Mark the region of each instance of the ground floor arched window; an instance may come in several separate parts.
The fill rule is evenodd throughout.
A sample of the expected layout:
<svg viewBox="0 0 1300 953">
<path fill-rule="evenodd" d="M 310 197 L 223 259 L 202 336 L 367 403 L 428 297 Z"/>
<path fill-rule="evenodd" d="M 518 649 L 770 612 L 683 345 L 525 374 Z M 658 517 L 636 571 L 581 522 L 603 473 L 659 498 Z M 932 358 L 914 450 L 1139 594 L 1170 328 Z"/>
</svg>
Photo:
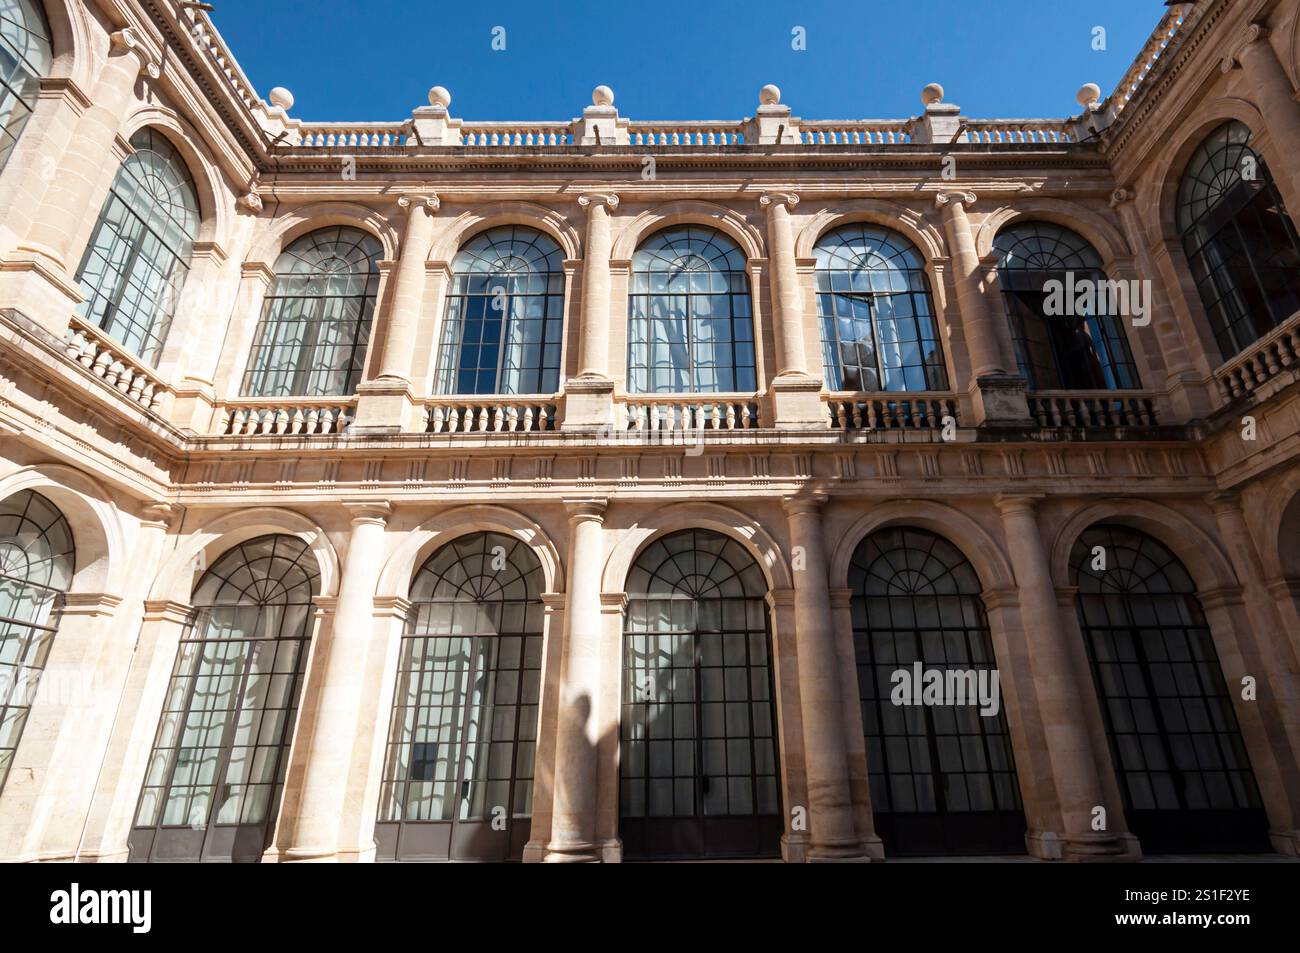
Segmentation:
<svg viewBox="0 0 1300 953">
<path fill-rule="evenodd" d="M 782 830 L 771 643 L 766 602 L 767 583 L 757 563 L 737 541 L 712 531 L 688 530 L 654 540 L 637 558 L 627 582 L 620 754 L 620 836 L 628 859 L 777 856 Z"/>
<path fill-rule="evenodd" d="M 530 833 L 543 637 L 543 571 L 537 556 L 520 539 L 485 531 L 457 539 L 438 550 L 418 571 L 411 586 L 411 611 L 402 643 L 384 766 L 376 838 L 380 860 L 519 860 Z"/>
<path fill-rule="evenodd" d="M 131 861 L 259 861 L 272 836 L 287 769 L 287 761 L 312 630 L 313 600 L 319 593 L 319 568 L 305 541 L 293 536 L 271 534 L 239 544 L 221 556 L 203 576 L 193 595 L 194 612 L 179 645 L 130 840 Z"/>
<path fill-rule="evenodd" d="M 1071 554 L 1072 583 L 1078 587 L 1077 609 L 1128 823 L 1145 852 L 1269 851 L 1268 825 L 1211 633 L 1192 579 L 1183 565 L 1167 548 L 1150 536 L 1126 526 L 1098 525 L 1082 533 Z"/>
<path fill-rule="evenodd" d="M 1025 823 L 1007 721 L 991 676 L 997 669 L 978 575 L 958 549 L 944 538 L 920 529 L 892 528 L 875 533 L 859 543 L 850 566 L 851 607 L 860 698 L 875 824 L 887 856 L 1015 853 L 1024 852 Z M 960 676 L 966 702 L 957 704 L 946 686 L 933 705 L 925 697 L 925 680 L 930 672 Z M 978 698 L 983 688 L 985 697 L 997 699 L 996 712 Z"/>
</svg>

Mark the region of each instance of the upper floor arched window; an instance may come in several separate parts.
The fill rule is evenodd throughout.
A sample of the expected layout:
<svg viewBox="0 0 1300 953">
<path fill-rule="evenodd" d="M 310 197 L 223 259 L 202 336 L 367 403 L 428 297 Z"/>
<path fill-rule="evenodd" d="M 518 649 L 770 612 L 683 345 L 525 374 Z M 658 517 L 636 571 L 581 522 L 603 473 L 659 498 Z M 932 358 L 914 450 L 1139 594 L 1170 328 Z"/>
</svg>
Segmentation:
<svg viewBox="0 0 1300 953">
<path fill-rule="evenodd" d="M 999 257 L 999 282 L 1011 327 L 1018 365 L 1032 390 L 1138 388 L 1138 377 L 1117 305 L 1097 251 L 1079 235 L 1058 225 L 1042 222 L 1020 222 L 1002 231 L 993 242 Z"/>
<path fill-rule="evenodd" d="M 49 500 L 31 491 L 21 491 L 0 502 L 0 791 L 4 786 L 59 624 L 64 595 L 71 583 L 76 562 L 71 530 L 65 518 Z"/>
<path fill-rule="evenodd" d="M 275 264 L 275 276 L 265 300 L 242 390 L 247 397 L 336 396 L 352 394 L 362 375 L 376 301 L 382 245 L 376 237 L 356 228 L 342 226 L 319 229 L 299 238 L 281 253 Z"/>
<path fill-rule="evenodd" d="M 563 254 L 556 241 L 532 228 L 509 225 L 488 230 L 470 240 L 454 258 L 438 363 L 437 390 L 444 394 L 551 394 L 558 390 L 564 302 Z"/>
<path fill-rule="evenodd" d="M 86 300 L 79 306 L 79 313 L 121 343 L 130 352 L 151 365 L 158 359 L 188 273 L 192 247 L 199 231 L 199 203 L 193 180 L 177 149 L 161 134 L 145 127 L 131 137 L 132 154 L 126 158 L 115 177 L 82 260 L 77 277 Z"/>
<path fill-rule="evenodd" d="M 949 382 L 934 322 L 929 286 L 922 257 L 912 243 L 892 232 L 874 225 L 851 224 L 822 236 L 815 249 L 817 297 L 826 384 L 833 391 L 911 391 L 946 390 Z"/>
<path fill-rule="evenodd" d="M 53 59 L 50 28 L 39 0 L 0 0 L 0 168 L 4 167 L 36 103 L 40 79 L 48 74 Z"/>
<path fill-rule="evenodd" d="M 1177 226 L 1222 359 L 1231 358 L 1300 309 L 1300 237 L 1261 155 L 1249 145 L 1252 130 L 1237 120 L 1217 128 L 1195 151 L 1182 178 L 1178 195 Z"/>
<path fill-rule="evenodd" d="M 757 388 L 754 337 L 749 284 L 743 253 L 731 239 L 711 228 L 689 225 L 670 227 L 649 237 L 634 253 L 629 301 L 628 370 L 627 390 L 634 393 L 752 392 Z"/>
</svg>

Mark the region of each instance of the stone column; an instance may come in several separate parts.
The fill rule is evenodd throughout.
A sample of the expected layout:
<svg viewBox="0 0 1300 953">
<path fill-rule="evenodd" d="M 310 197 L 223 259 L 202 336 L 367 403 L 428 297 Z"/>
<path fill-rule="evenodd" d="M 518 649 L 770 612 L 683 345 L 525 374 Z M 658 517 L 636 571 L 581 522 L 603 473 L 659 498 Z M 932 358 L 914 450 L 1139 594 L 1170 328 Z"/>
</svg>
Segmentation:
<svg viewBox="0 0 1300 953">
<path fill-rule="evenodd" d="M 598 776 L 597 748 L 598 742 L 596 701 L 600 693 L 600 636 L 602 627 L 601 571 L 604 557 L 603 516 L 608 502 L 604 499 L 573 499 L 564 501 L 570 515 L 570 529 L 565 630 L 560 672 L 561 680 L 556 743 L 555 778 L 551 836 L 545 860 L 549 862 L 593 862 L 601 855 L 595 832 Z"/>
<path fill-rule="evenodd" d="M 335 861 L 341 846 L 339 838 L 365 682 L 366 661 L 374 630 L 374 593 L 382 561 L 385 525 L 391 508 L 385 503 L 346 504 L 354 517 L 332 628 L 327 641 L 316 647 L 314 664 L 320 666 L 314 722 L 299 727 L 299 743 L 305 744 L 304 772 L 298 814 L 293 824 L 293 842 L 284 859 L 291 861 Z"/>
<path fill-rule="evenodd" d="M 831 612 L 821 512 L 826 497 L 786 498 L 785 502 L 795 569 L 795 635 L 798 649 L 800 698 L 803 720 L 811 841 L 809 860 L 863 860 L 866 856 L 854 825 L 838 655 Z"/>
<path fill-rule="evenodd" d="M 583 251 L 581 309 L 578 342 L 578 376 L 566 381 L 565 429 L 593 430 L 608 429 L 613 423 L 613 383 L 609 376 L 610 296 L 611 277 L 610 260 L 612 249 L 610 211 L 619 205 L 618 195 L 610 193 L 584 193 L 578 199 L 579 205 L 587 209 L 587 228 Z"/>
<path fill-rule="evenodd" d="M 936 204 L 943 212 L 945 229 L 950 250 L 953 277 L 971 370 L 970 392 L 975 404 L 976 424 L 1021 424 L 1029 420 L 1024 381 L 1014 369 L 1009 370 L 1002 342 L 1005 332 L 991 313 L 983 285 L 982 270 L 966 209 L 977 200 L 971 192 L 941 192 L 936 197 Z"/>
<path fill-rule="evenodd" d="M 884 860 L 883 846 L 875 830 L 862 713 L 852 615 L 853 590 L 849 588 L 831 588 L 830 601 L 834 628 L 847 758 L 849 782 L 855 829 L 869 856 L 874 860 Z"/>
<path fill-rule="evenodd" d="M 804 317 L 790 210 L 799 203 L 799 196 L 790 192 L 771 192 L 760 196 L 759 205 L 767 209 L 769 257 L 771 262 L 772 314 L 777 374 L 771 382 L 776 427 L 782 429 L 827 429 L 829 420 L 820 398 L 823 382 L 809 373 L 806 355 Z"/>
<path fill-rule="evenodd" d="M 1230 72 L 1236 62 L 1240 62 L 1252 89 L 1252 99 L 1262 114 L 1269 136 L 1275 145 L 1274 155 L 1281 168 L 1271 169 L 1293 220 L 1300 216 L 1300 103 L 1296 99 L 1296 92 L 1270 41 L 1270 31 L 1261 24 L 1252 24 L 1246 31 L 1242 47 L 1236 58 L 1228 57 L 1222 64 L 1223 72 Z"/>
<path fill-rule="evenodd" d="M 1079 860 L 1112 859 L 1122 856 L 1126 845 L 1116 833 L 1091 831 L 1093 807 L 1106 805 L 1085 720 L 1080 689 L 1080 675 L 1074 669 L 1063 631 L 1056 591 L 1051 580 L 1048 555 L 1043 544 L 1035 514 L 1036 497 L 1001 495 L 995 501 L 1001 514 L 1013 571 L 1016 577 L 1034 687 L 1038 697 L 1043 729 L 1063 827 L 1066 859 Z"/>
</svg>

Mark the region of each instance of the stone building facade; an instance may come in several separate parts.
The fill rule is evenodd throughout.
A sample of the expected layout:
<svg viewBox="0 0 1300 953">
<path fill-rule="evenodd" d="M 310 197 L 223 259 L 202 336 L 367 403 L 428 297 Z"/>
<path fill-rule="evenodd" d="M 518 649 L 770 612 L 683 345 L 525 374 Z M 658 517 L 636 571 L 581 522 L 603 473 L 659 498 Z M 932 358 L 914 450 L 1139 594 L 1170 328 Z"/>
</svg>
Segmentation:
<svg viewBox="0 0 1300 953">
<path fill-rule="evenodd" d="M 641 122 L 621 116 L 604 86 L 573 121 L 508 123 L 460 120 L 441 87 L 406 122 L 332 125 L 294 120 L 287 90 L 256 94 L 204 11 L 172 0 L 5 0 L 0 245 L 0 859 L 25 861 L 507 859 L 558 861 L 768 856 L 800 861 L 1020 852 L 1044 859 L 1123 860 L 1170 851 L 1300 852 L 1300 246 L 1300 2 L 1213 0 L 1171 7 L 1117 91 L 1081 90 L 1082 114 L 1062 120 L 972 120 L 928 86 L 917 118 L 805 122 L 768 86 L 745 121 Z"/>
</svg>

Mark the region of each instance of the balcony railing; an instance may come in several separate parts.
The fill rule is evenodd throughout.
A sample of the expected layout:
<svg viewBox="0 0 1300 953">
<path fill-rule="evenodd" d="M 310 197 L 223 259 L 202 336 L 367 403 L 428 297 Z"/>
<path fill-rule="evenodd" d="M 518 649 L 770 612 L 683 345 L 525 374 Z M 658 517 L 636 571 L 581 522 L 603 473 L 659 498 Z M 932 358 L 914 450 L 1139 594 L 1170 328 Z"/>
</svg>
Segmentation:
<svg viewBox="0 0 1300 953">
<path fill-rule="evenodd" d="M 347 430 L 355 416 L 356 399 L 349 397 L 332 398 L 253 398 L 228 401 L 217 408 L 214 417 L 216 434 L 227 436 L 313 436 L 342 434 Z"/>
<path fill-rule="evenodd" d="M 1220 367 L 1214 374 L 1223 401 L 1230 402 L 1256 392 L 1284 374 L 1293 379 L 1296 372 L 1300 370 L 1300 316 L 1278 328 Z"/>
<path fill-rule="evenodd" d="M 498 433 L 513 433 L 534 434 L 558 430 L 558 401 L 556 397 L 532 395 L 514 396 L 491 395 L 480 397 L 435 397 L 425 400 L 421 432 L 442 435 Z"/>
<path fill-rule="evenodd" d="M 170 391 L 161 378 L 102 331 L 78 316 L 73 316 L 66 334 L 65 355 L 143 408 L 158 414 L 165 414 Z"/>
<path fill-rule="evenodd" d="M 1072 129 L 1073 121 L 1056 119 L 996 120 L 969 119 L 963 122 L 958 141 L 990 145 L 1005 144 L 1036 144 L 1069 143 L 1077 141 Z"/>
<path fill-rule="evenodd" d="M 1105 391 L 1083 392 L 1057 391 L 1038 391 L 1028 395 L 1029 415 L 1042 428 L 1064 428 L 1105 429 L 1123 427 L 1154 427 L 1161 423 L 1158 406 L 1162 395 L 1152 392 L 1117 392 Z"/>
<path fill-rule="evenodd" d="M 573 132 L 570 123 L 522 122 L 468 122 L 461 125 L 462 145 L 473 147 L 532 147 L 573 145 Z"/>
<path fill-rule="evenodd" d="M 757 396 L 750 394 L 710 394 L 706 395 L 641 395 L 625 397 L 615 407 L 616 429 L 635 433 L 673 433 L 738 431 L 758 429 L 761 425 Z"/>
<path fill-rule="evenodd" d="M 952 394 L 932 392 L 883 393 L 852 393 L 840 392 L 823 395 L 831 428 L 848 431 L 894 430 L 939 431 L 945 426 L 945 418 L 950 418 L 953 423 L 960 424 L 959 400 Z"/>
</svg>

